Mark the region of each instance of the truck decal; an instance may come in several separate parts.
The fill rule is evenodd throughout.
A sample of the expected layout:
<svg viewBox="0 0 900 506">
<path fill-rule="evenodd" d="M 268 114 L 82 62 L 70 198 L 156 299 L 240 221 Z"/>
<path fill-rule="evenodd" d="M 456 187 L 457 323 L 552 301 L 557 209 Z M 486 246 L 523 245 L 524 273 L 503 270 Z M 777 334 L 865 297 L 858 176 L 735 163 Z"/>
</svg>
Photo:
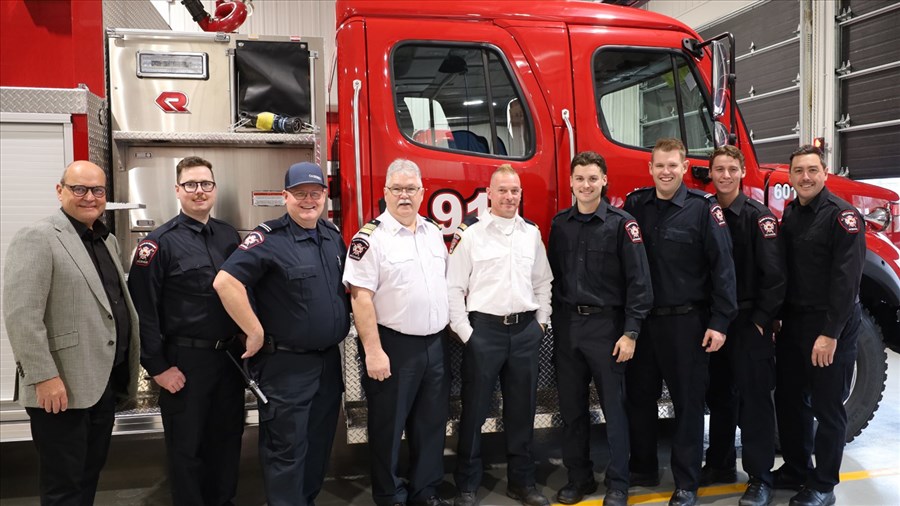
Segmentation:
<svg viewBox="0 0 900 506">
<path fill-rule="evenodd" d="M 434 192 L 429 200 L 428 211 L 431 217 L 443 225 L 443 232 L 445 240 L 449 240 L 463 220 L 465 216 L 473 213 L 480 214 L 488 209 L 488 199 L 485 187 L 475 189 L 470 198 L 464 199 L 460 193 L 452 189 L 441 189 Z"/>
</svg>

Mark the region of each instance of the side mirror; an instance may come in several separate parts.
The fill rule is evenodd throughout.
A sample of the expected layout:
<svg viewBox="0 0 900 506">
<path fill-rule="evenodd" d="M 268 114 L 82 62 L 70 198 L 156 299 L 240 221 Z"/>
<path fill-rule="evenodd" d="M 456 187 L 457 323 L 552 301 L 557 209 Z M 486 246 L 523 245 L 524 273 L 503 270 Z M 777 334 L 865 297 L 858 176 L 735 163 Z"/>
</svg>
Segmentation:
<svg viewBox="0 0 900 506">
<path fill-rule="evenodd" d="M 724 146 L 728 144 L 730 140 L 730 135 L 727 127 L 721 122 L 717 120 L 714 126 L 714 139 L 716 147 L 720 147 Z"/>
<path fill-rule="evenodd" d="M 705 185 L 710 183 L 712 180 L 710 176 L 710 168 L 705 166 L 701 166 L 691 165 L 691 172 L 694 179 L 701 182 Z"/>
<path fill-rule="evenodd" d="M 733 70 L 729 68 L 729 47 L 721 41 L 716 40 L 712 45 L 713 52 L 712 65 L 713 77 L 712 75 L 713 93 L 713 115 L 714 119 L 719 119 L 724 115 L 726 108 L 728 98 L 729 78 Z"/>
</svg>

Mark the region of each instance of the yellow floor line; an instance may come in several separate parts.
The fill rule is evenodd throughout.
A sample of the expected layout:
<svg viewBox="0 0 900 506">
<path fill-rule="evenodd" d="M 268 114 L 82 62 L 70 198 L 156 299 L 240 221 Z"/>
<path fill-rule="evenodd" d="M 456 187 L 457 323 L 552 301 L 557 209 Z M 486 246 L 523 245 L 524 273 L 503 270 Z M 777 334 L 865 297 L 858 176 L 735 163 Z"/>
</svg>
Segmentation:
<svg viewBox="0 0 900 506">
<path fill-rule="evenodd" d="M 886 468 L 877 470 L 865 470 L 841 473 L 840 478 L 841 482 L 855 481 L 888 476 L 900 475 L 900 468 Z M 736 484 L 702 487 L 698 491 L 698 497 L 711 497 L 744 493 L 746 486 L 745 482 Z M 663 503 L 668 501 L 673 491 L 666 491 L 629 496 L 628 505 L 637 505 Z M 587 506 L 602 506 L 603 498 L 584 500 L 579 504 Z"/>
</svg>

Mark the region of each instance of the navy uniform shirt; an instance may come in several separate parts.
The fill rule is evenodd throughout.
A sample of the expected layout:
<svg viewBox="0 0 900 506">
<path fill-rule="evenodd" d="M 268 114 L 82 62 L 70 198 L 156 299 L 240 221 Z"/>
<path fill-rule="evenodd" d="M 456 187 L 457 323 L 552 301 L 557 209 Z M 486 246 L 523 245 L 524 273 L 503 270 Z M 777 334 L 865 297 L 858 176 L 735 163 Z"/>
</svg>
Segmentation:
<svg viewBox="0 0 900 506">
<path fill-rule="evenodd" d="M 571 311 L 575 306 L 620 307 L 625 313 L 624 331 L 639 332 L 641 323 L 652 307 L 653 296 L 648 262 L 639 225 L 633 217 L 624 211 L 610 205 L 603 199 L 594 213 L 585 215 L 578 212 L 577 205 L 560 212 L 553 219 L 549 238 L 548 255 L 554 279 L 553 288 L 553 306 L 568 306 Z"/>
<path fill-rule="evenodd" d="M 342 283 L 343 261 L 346 254 L 346 247 L 336 227 L 331 223 L 320 219 L 313 235 L 299 225 L 286 213 L 281 218 L 263 223 L 250 233 L 221 268 L 253 291 L 256 312 L 267 338 L 272 338 L 273 343 L 307 349 L 323 349 L 339 343 L 349 333 L 349 298 Z"/>
<path fill-rule="evenodd" d="M 809 204 L 802 206 L 797 198 L 786 206 L 782 221 L 782 229 L 787 257 L 788 282 L 785 303 L 789 312 L 793 308 L 811 308 L 825 310 L 826 314 L 819 334 L 837 339 L 853 310 L 858 298 L 866 251 L 865 240 L 865 224 L 858 211 L 847 202 L 833 195 L 827 188 L 823 189 Z"/>
<path fill-rule="evenodd" d="M 164 353 L 166 337 L 182 337 L 215 341 L 230 338 L 241 331 L 228 315 L 212 285 L 219 268 L 240 243 L 240 236 L 232 226 L 213 217 L 203 224 L 181 213 L 148 235 L 137 247 L 127 282 L 139 317 L 141 342 L 141 364 L 152 375 L 158 375 L 170 367 Z"/>
<path fill-rule="evenodd" d="M 786 282 L 783 248 L 777 220 L 766 206 L 740 192 L 736 199 L 724 211 L 733 242 L 733 255 L 736 271 L 737 299 L 740 307 L 750 306 L 752 310 L 750 321 L 766 329 L 776 318 L 784 298 Z"/>
<path fill-rule="evenodd" d="M 731 240 L 724 214 L 714 198 L 700 191 L 687 188 L 683 183 L 670 200 L 657 199 L 654 187 L 643 188 L 630 193 L 626 198 L 624 209 L 637 219 L 642 231 L 651 272 L 655 307 L 671 307 L 691 304 L 708 305 L 711 313 L 708 328 L 724 333 L 737 313 L 735 272 L 731 249 Z"/>
</svg>

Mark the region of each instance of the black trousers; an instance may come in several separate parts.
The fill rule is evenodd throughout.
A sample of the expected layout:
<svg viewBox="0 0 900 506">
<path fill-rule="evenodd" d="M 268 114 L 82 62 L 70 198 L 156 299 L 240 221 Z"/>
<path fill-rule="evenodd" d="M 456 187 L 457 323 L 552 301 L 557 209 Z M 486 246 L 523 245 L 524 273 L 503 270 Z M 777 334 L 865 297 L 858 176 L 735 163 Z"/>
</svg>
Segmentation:
<svg viewBox="0 0 900 506">
<path fill-rule="evenodd" d="M 244 419 L 244 383 L 239 373 L 223 351 L 190 348 L 170 345 L 167 350 L 168 362 L 178 367 L 186 377 L 184 388 L 174 395 L 162 388 L 159 398 L 166 443 L 173 505 L 199 505 L 218 506 L 231 504 L 236 494 Z"/>
<path fill-rule="evenodd" d="M 750 319 L 751 309 L 741 311 L 729 327 L 725 345 L 710 356 L 710 384 L 706 397 L 710 413 L 709 446 L 706 453 L 706 464 L 717 469 L 728 469 L 736 467 L 735 428 L 741 426 L 742 452 L 743 469 L 752 477 L 758 478 L 771 486 L 775 451 L 775 416 L 772 396 L 775 380 L 775 347 L 770 330 L 766 329 L 762 335 Z"/>
<path fill-rule="evenodd" d="M 462 386 L 461 393 L 462 405 L 457 453 L 457 465 L 454 475 L 458 490 L 462 492 L 475 492 L 480 485 L 483 472 L 481 453 L 481 429 L 486 419 L 498 377 L 500 381 L 503 403 L 503 423 L 507 449 L 507 477 L 509 485 L 522 487 L 534 485 L 533 434 L 540 345 L 543 335 L 540 325 L 532 317 L 510 326 L 469 313 L 474 332 L 464 348 L 461 370 Z"/>
<path fill-rule="evenodd" d="M 707 310 L 694 310 L 684 315 L 651 316 L 644 322 L 634 357 L 626 368 L 626 387 L 631 449 L 630 471 L 650 474 L 658 472 L 657 440 L 658 400 L 661 396 L 662 380 L 668 387 L 675 410 L 675 432 L 672 443 L 671 462 L 676 488 L 692 491 L 698 490 L 703 448 L 704 422 L 704 399 L 708 381 L 708 355 L 701 344 L 708 320 Z"/>
<path fill-rule="evenodd" d="M 589 401 L 591 380 L 595 384 L 606 422 L 607 441 L 610 449 L 610 461 L 605 474 L 611 489 L 628 491 L 629 430 L 625 404 L 625 377 L 626 363 L 618 363 L 612 353 L 623 331 L 623 316 L 622 312 L 593 315 L 582 315 L 560 308 L 554 308 L 553 321 L 554 335 L 556 339 L 555 356 L 560 413 L 564 422 L 562 452 L 564 464 L 568 471 L 568 479 L 578 484 L 593 480 L 593 464 L 590 458 L 590 424 Z"/>
<path fill-rule="evenodd" d="M 368 437 L 371 454 L 371 467 L 373 499 L 377 505 L 404 503 L 408 500 L 421 501 L 436 495 L 444 473 L 443 460 L 446 426 L 449 408 L 449 375 L 448 356 L 445 351 L 446 331 L 427 336 L 413 336 L 400 333 L 379 325 L 379 333 L 382 347 L 390 359 L 391 377 L 381 382 L 368 377 L 364 366 L 362 384 L 367 398 L 368 412 Z M 408 488 L 398 476 L 398 463 L 402 438 L 405 429 L 409 448 Z M 360 348 L 363 366 L 365 362 L 365 351 Z"/>
<path fill-rule="evenodd" d="M 38 450 L 40 465 L 39 485 L 42 505 L 93 505 L 100 473 L 107 458 L 115 416 L 117 388 L 111 379 L 100 399 L 91 407 L 84 409 L 70 409 L 56 414 L 48 413 L 40 408 L 25 408 L 29 416 L 33 442 Z M 127 363 L 113 368 L 127 370 Z"/>
<path fill-rule="evenodd" d="M 776 347 L 777 380 L 775 398 L 780 441 L 785 464 L 785 471 L 791 477 L 806 482 L 807 487 L 823 492 L 831 491 L 839 481 L 840 468 L 846 436 L 847 417 L 843 402 L 848 394 L 856 357 L 861 314 L 858 303 L 839 336 L 833 363 L 827 367 L 813 367 L 811 360 L 812 347 L 824 322 L 824 312 L 786 313 Z M 813 468 L 811 456 L 814 450 L 817 464 Z M 818 428 L 814 430 L 813 417 L 818 421 Z"/>
<path fill-rule="evenodd" d="M 312 504 L 321 489 L 326 473 L 336 429 L 343 386 L 339 350 L 336 345 L 323 352 L 302 354 L 280 351 L 268 355 L 262 354 L 253 366 L 260 388 L 268 398 L 268 404 L 259 405 L 259 451 L 268 506 L 304 506 Z"/>
</svg>

